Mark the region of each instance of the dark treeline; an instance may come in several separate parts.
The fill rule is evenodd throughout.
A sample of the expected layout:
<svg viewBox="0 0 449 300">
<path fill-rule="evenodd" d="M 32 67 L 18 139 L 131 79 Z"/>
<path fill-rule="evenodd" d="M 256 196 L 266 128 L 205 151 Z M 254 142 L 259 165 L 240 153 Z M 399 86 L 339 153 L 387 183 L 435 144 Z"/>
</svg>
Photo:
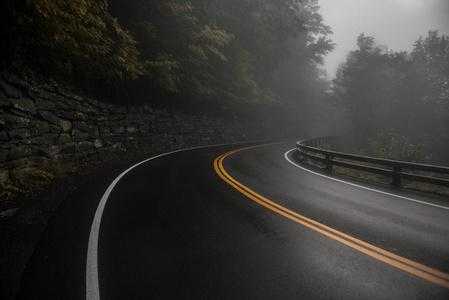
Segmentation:
<svg viewBox="0 0 449 300">
<path fill-rule="evenodd" d="M 323 58 L 334 47 L 328 37 L 332 30 L 324 24 L 318 9 L 318 0 L 125 0 L 5 0 L 1 5 L 2 68 L 29 72 L 61 81 L 87 93 L 116 104 L 127 105 L 149 104 L 172 109 L 181 109 L 199 113 L 218 114 L 231 120 L 238 118 L 250 118 L 265 128 L 274 128 L 301 136 L 331 134 L 351 136 L 357 151 L 396 158 L 418 160 L 428 159 L 449 161 L 449 37 L 433 32 L 417 41 L 410 53 L 389 51 L 385 46 L 377 46 L 373 37 L 360 35 L 357 40 L 357 49 L 351 52 L 340 68 L 334 81 L 328 83 L 321 69 Z"/>
<path fill-rule="evenodd" d="M 340 66 L 334 83 L 332 97 L 339 111 L 344 110 L 348 125 L 345 129 L 346 134 L 351 131 L 356 145 L 364 149 L 371 154 L 408 160 L 432 160 L 449 162 L 449 37 L 430 30 L 427 36 L 416 41 L 411 52 L 393 52 L 382 46 L 375 45 L 375 38 L 361 34 L 357 40 L 357 49 L 349 54 L 345 63 Z"/>
<path fill-rule="evenodd" d="M 115 0 L 7 0 L 2 11 L 8 29 L 2 33 L 9 69 L 12 65 L 16 68 L 30 67 L 35 72 L 67 82 L 91 94 L 98 95 L 105 100 L 120 104 L 135 104 L 146 103 L 188 109 L 225 112 L 232 114 L 251 112 L 259 117 L 298 120 L 305 110 L 303 106 L 322 96 L 327 87 L 320 70 L 323 58 L 334 46 L 327 37 L 331 29 L 322 23 L 317 0 L 156 0 L 152 1 L 138 0 L 123 1 Z"/>
</svg>

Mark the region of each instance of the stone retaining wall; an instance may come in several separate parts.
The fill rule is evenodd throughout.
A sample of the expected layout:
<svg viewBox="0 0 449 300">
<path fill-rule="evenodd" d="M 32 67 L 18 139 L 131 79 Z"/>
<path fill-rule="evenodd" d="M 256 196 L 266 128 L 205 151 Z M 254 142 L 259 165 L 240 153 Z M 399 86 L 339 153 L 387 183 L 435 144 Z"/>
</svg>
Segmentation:
<svg viewBox="0 0 449 300">
<path fill-rule="evenodd" d="M 119 155 L 136 149 L 141 151 L 158 143 L 157 149 L 168 149 L 197 145 L 246 140 L 250 138 L 261 138 L 256 129 L 248 130 L 249 125 L 227 123 L 226 121 L 205 116 L 196 116 L 179 113 L 171 113 L 148 106 L 129 108 L 107 104 L 88 98 L 78 96 L 55 84 L 39 84 L 1 73 L 0 78 L 0 200 L 0 210 L 4 209 L 8 200 L 20 194 L 48 184 L 56 177 L 76 171 L 80 168 L 95 165 L 111 158 L 111 155 Z"/>
</svg>

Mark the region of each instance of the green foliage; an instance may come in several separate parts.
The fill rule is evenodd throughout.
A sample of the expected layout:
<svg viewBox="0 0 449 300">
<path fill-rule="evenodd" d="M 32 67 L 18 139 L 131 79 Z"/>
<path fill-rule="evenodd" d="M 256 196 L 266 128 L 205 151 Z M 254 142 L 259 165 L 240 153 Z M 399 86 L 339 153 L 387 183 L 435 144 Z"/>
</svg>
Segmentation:
<svg viewBox="0 0 449 300">
<path fill-rule="evenodd" d="M 170 94 L 188 94 L 201 96 L 210 95 L 215 95 L 216 65 L 228 62 L 224 51 L 233 39 L 233 35 L 213 24 L 200 21 L 201 13 L 197 11 L 189 1 L 166 0 L 150 2 L 130 1 L 126 3 L 119 1 L 111 1 L 113 11 L 117 13 L 119 18 L 134 34 L 138 42 L 142 58 L 145 63 L 145 76 L 153 83 L 152 87 L 160 90 L 161 93 Z M 126 14 L 121 11 L 123 8 Z"/>
<path fill-rule="evenodd" d="M 323 58 L 333 47 L 327 36 L 331 32 L 329 27 L 323 24 L 322 19 L 318 12 L 317 0 L 234 0 L 222 1 L 196 0 L 197 5 L 205 10 L 210 18 L 231 32 L 236 36 L 235 42 L 237 46 L 229 49 L 228 55 L 238 58 L 242 50 L 250 57 L 244 61 L 251 61 L 251 65 L 246 69 L 248 89 L 259 90 L 255 94 L 260 95 L 263 87 L 270 94 L 276 94 L 275 98 L 280 98 L 284 101 L 293 101 L 305 96 L 297 93 L 297 87 L 304 87 L 318 78 L 304 76 L 305 69 L 310 70 L 315 73 Z M 281 75 L 292 76 L 297 80 L 288 86 L 277 84 L 287 78 L 280 78 Z M 285 67 L 295 68 L 295 73 L 286 74 Z"/>
<path fill-rule="evenodd" d="M 433 93 L 428 96 L 441 103 L 449 104 L 449 37 L 444 35 L 440 36 L 437 31 L 430 31 L 428 35 L 425 39 L 421 38 L 415 43 L 414 48 L 411 54 L 415 70 L 416 70 L 415 74 L 421 76 L 422 84 L 426 91 L 430 91 Z"/>
<path fill-rule="evenodd" d="M 380 151 L 387 150 L 402 157 L 414 158 L 408 151 L 414 152 L 415 145 L 433 145 L 432 149 L 426 149 L 426 152 L 439 152 L 439 156 L 443 159 L 447 159 L 447 146 L 449 142 L 449 38 L 434 31 L 430 31 L 427 37 L 418 39 L 411 53 L 389 51 L 382 47 L 376 45 L 374 38 L 361 34 L 357 40 L 358 49 L 349 54 L 345 63 L 341 65 L 334 81 L 333 95 L 340 108 L 345 109 L 347 117 L 351 120 L 354 135 L 359 143 L 363 143 L 369 137 L 376 137 Z M 379 136 L 378 131 L 390 133 Z M 387 142 L 386 135 L 391 141 Z M 400 146 L 404 148 L 399 151 Z"/>
<path fill-rule="evenodd" d="M 158 94 L 174 96 L 183 94 L 184 98 L 218 101 L 223 102 L 272 103 L 286 97 L 293 99 L 302 96 L 297 93 L 281 91 L 282 87 L 275 84 L 281 68 L 291 64 L 299 70 L 295 76 L 307 69 L 316 75 L 323 56 L 333 48 L 326 36 L 330 33 L 330 29 L 322 23 L 316 0 L 284 0 L 280 1 L 268 0 L 234 0 L 224 1 L 202 0 L 129 1 L 110 0 L 112 13 L 132 32 L 138 44 L 142 59 L 145 63 L 144 80 L 150 80 L 151 96 L 156 89 Z M 291 87 L 310 85 L 309 81 L 317 81 L 317 77 L 302 76 L 297 82 L 292 82 Z"/>
<path fill-rule="evenodd" d="M 368 139 L 368 147 L 366 151 L 368 155 L 372 155 L 376 157 L 401 160 L 408 161 L 423 161 L 425 158 L 423 146 L 419 144 L 415 144 L 411 142 L 405 137 L 397 133 L 394 133 L 390 131 L 380 131 L 377 135 L 373 137 Z"/>
<path fill-rule="evenodd" d="M 51 72 L 62 76 L 85 77 L 92 80 L 104 80 L 113 82 L 135 78 L 141 74 L 142 70 L 139 59 L 139 53 L 135 41 L 128 31 L 121 27 L 108 11 L 108 6 L 106 0 L 75 0 L 71 1 L 55 0 L 37 0 L 28 2 L 22 25 L 22 34 L 26 37 L 25 42 L 29 55 L 33 57 L 41 68 L 49 68 Z"/>
<path fill-rule="evenodd" d="M 286 112 L 293 116 L 300 110 L 301 102 L 297 99 L 314 99 L 324 85 L 319 69 L 324 56 L 334 47 L 328 38 L 331 29 L 324 24 L 320 14 L 317 0 L 156 0 L 152 1 L 140 0 L 123 1 L 119 0 L 17 0 L 8 10 L 8 20 L 15 19 L 18 30 L 16 41 L 7 43 L 16 46 L 24 65 L 32 65 L 41 73 L 62 78 L 88 90 L 104 94 L 120 103 L 158 101 L 189 105 L 194 101 L 225 108 L 244 103 L 248 108 L 255 104 L 284 106 Z"/>
</svg>

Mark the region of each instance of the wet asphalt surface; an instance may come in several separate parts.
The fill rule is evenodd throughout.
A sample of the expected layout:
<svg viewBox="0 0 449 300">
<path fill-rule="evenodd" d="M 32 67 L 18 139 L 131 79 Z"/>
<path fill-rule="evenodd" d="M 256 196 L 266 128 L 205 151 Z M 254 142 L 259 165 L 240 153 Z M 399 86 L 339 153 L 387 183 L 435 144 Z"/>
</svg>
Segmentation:
<svg viewBox="0 0 449 300">
<path fill-rule="evenodd" d="M 234 147 L 227 146 L 182 152 L 146 163 L 133 170 L 121 180 L 109 198 L 100 228 L 99 253 L 100 294 L 102 299 L 308 299 L 449 299 L 449 290 L 410 275 L 271 212 L 251 201 L 221 180 L 212 167 L 213 159 Z M 314 175 L 293 166 L 284 159 L 284 154 L 293 144 L 279 144 L 242 151 L 226 159 L 224 166 L 231 175 L 248 187 L 288 208 L 331 227 L 405 257 L 445 272 L 449 274 L 449 211 L 404 200 L 361 189 Z M 18 299 L 83 299 L 85 295 L 85 264 L 90 225 L 98 202 L 107 186 L 99 177 L 98 185 L 65 203 L 48 228 L 25 272 Z"/>
</svg>

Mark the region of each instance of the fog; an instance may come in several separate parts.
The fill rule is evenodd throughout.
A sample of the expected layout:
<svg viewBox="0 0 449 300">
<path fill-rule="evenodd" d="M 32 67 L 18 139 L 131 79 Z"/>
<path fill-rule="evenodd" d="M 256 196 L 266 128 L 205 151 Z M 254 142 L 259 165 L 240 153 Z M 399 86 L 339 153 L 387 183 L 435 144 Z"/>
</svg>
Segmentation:
<svg viewBox="0 0 449 300">
<path fill-rule="evenodd" d="M 355 137 L 358 143 L 374 154 L 409 160 L 449 161 L 449 23 L 449 0 L 194 0 L 190 1 L 170 0 L 141 1 L 100 0 L 76 1 L 61 5 L 48 1 L 8 1 L 2 7 L 0 20 L 8 26 L 0 26 L 3 45 L 0 67 L 20 74 L 28 71 L 44 78 L 51 78 L 99 100 L 121 106 L 128 111 L 134 106 L 148 106 L 169 111 L 173 115 L 179 112 L 242 124 L 269 138 L 308 137 L 331 135 Z M 72 12 L 85 13 L 83 19 Z M 327 78 L 323 73 L 323 67 L 329 72 Z M 28 3 L 29 8 L 22 7 L 21 2 Z"/>
<path fill-rule="evenodd" d="M 413 43 L 420 36 L 426 35 L 428 30 L 438 30 L 442 33 L 449 34 L 449 0 L 379 0 L 375 1 L 369 0 L 320 0 L 321 12 L 325 22 L 332 27 L 333 32 L 332 39 L 336 44 L 336 49 L 325 58 L 325 67 L 330 78 L 334 77 L 339 64 L 343 62 L 348 52 L 356 47 L 355 38 L 361 32 L 374 36 L 379 44 L 387 46 L 394 51 L 411 50 Z"/>
</svg>

